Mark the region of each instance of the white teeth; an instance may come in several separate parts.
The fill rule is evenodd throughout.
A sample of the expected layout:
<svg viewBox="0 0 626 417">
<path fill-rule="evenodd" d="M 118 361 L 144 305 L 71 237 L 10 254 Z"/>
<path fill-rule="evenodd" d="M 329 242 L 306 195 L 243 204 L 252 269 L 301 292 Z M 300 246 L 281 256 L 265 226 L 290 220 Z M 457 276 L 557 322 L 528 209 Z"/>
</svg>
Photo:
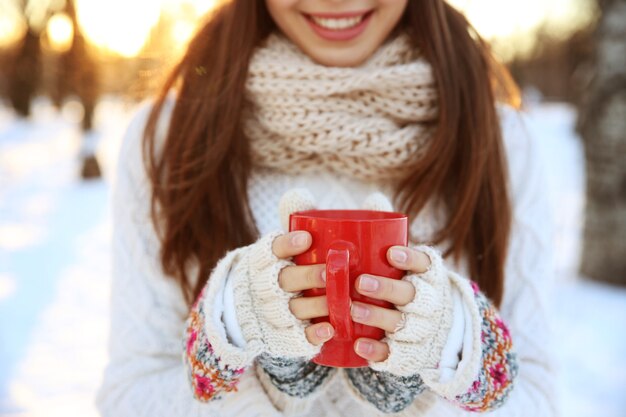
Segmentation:
<svg viewBox="0 0 626 417">
<path fill-rule="evenodd" d="M 310 17 L 316 24 L 324 28 L 332 30 L 343 30 L 351 28 L 359 24 L 363 19 L 364 15 L 350 18 L 320 18 L 313 16 Z"/>
</svg>

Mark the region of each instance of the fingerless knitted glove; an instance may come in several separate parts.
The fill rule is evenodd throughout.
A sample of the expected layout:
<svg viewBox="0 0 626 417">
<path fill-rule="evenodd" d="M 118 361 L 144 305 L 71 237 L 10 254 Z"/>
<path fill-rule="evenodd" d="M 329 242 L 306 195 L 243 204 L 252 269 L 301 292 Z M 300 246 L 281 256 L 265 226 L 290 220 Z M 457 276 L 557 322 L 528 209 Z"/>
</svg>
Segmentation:
<svg viewBox="0 0 626 417">
<path fill-rule="evenodd" d="M 278 276 L 282 268 L 294 264 L 290 261 L 277 258 L 272 251 L 273 240 L 283 233 L 278 231 L 263 236 L 254 244 L 231 251 L 217 264 L 201 294 L 191 310 L 185 336 L 186 350 L 185 359 L 196 398 L 206 401 L 219 397 L 220 392 L 233 390 L 244 371 L 259 356 L 287 361 L 294 359 L 308 361 L 322 349 L 308 342 L 304 331 L 308 322 L 297 319 L 289 310 L 289 300 L 298 294 L 283 292 L 278 283 Z M 214 306 L 220 305 L 224 286 L 227 279 L 232 280 L 235 305 L 235 313 L 245 341 L 245 346 L 239 347 L 229 342 L 220 316 Z M 293 190 L 285 195 L 281 201 L 280 214 L 287 218 L 292 211 L 312 208 L 311 196 L 302 190 Z"/>
<path fill-rule="evenodd" d="M 496 408 L 503 403 L 513 387 L 513 381 L 517 374 L 517 359 L 512 347 L 510 333 L 495 308 L 480 291 L 477 285 L 445 267 L 440 252 L 433 247 L 421 245 L 414 248 L 427 254 L 432 261 L 428 271 L 406 275 L 403 279 L 412 283 L 417 291 L 414 300 L 404 306 L 396 307 L 405 314 L 405 322 L 402 328 L 392 333 L 388 332 L 385 339 L 390 349 L 389 357 L 384 362 L 370 363 L 372 370 L 385 371 L 400 376 L 419 375 L 428 387 L 445 398 L 465 409 L 473 411 L 488 411 Z M 452 323 L 452 286 L 459 291 L 463 304 L 467 310 L 466 318 L 470 323 L 470 332 L 463 347 L 463 356 L 453 377 L 448 381 L 442 382 L 439 364 Z"/>
<path fill-rule="evenodd" d="M 431 265 L 425 273 L 406 275 L 403 280 L 411 282 L 415 288 L 416 294 L 414 300 L 403 306 L 397 306 L 398 310 L 404 313 L 405 321 L 403 327 L 393 333 L 388 333 L 385 342 L 389 344 L 390 356 L 383 362 L 371 363 L 370 366 L 377 371 L 386 371 L 401 376 L 409 376 L 437 369 L 441 354 L 452 325 L 452 316 L 453 304 L 451 290 L 451 284 L 441 258 L 436 249 L 425 245 L 421 245 L 414 248 L 427 254 L 431 260 Z"/>
<path fill-rule="evenodd" d="M 298 294 L 286 292 L 279 287 L 278 277 L 280 270 L 286 266 L 293 265 L 291 261 L 279 259 L 272 253 L 272 242 L 282 232 L 274 232 L 264 237 L 251 246 L 235 267 L 234 280 L 234 295 L 238 321 L 245 339 L 251 351 L 268 354 L 275 357 L 312 359 L 320 350 L 322 346 L 315 346 L 308 341 L 305 335 L 305 329 L 308 322 L 297 319 L 289 309 L 289 300 Z"/>
</svg>

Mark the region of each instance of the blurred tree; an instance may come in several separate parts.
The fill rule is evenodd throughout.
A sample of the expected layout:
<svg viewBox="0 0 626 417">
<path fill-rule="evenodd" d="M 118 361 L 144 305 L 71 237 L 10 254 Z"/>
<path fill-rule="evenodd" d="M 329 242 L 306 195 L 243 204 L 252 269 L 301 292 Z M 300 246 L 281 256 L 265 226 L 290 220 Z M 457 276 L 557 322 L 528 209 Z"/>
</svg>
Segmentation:
<svg viewBox="0 0 626 417">
<path fill-rule="evenodd" d="M 7 72 L 8 84 L 8 94 L 10 102 L 17 114 L 23 117 L 29 117 L 31 110 L 31 102 L 39 87 L 41 79 L 41 60 L 40 31 L 30 25 L 17 49 L 15 56 Z M 27 22 L 27 0 L 20 0 L 17 8 Z"/>
<path fill-rule="evenodd" d="M 578 129 L 584 139 L 587 169 L 587 203 L 581 271 L 584 275 L 597 280 L 626 284 L 626 163 L 624 158 L 626 154 L 626 0 L 599 0 L 602 16 L 596 31 L 596 48 L 593 78 L 579 112 Z"/>
<path fill-rule="evenodd" d="M 91 57 L 87 43 L 79 25 L 76 13 L 75 0 L 66 0 L 64 11 L 71 20 L 73 28 L 73 37 L 70 49 L 61 55 L 59 68 L 56 78 L 57 90 L 61 100 L 70 94 L 74 94 L 78 97 L 82 104 L 84 109 L 84 114 L 81 126 L 84 131 L 90 131 L 93 126 L 93 118 L 95 108 L 99 94 L 98 75 L 98 69 L 95 60 Z"/>
<path fill-rule="evenodd" d="M 58 57 L 57 68 L 51 95 L 55 104 L 60 105 L 67 96 L 74 95 L 80 100 L 83 108 L 83 115 L 81 123 L 81 128 L 83 132 L 83 140 L 81 154 L 82 161 L 81 178 L 97 178 L 101 176 L 101 171 L 95 155 L 95 143 L 97 136 L 93 131 L 93 118 L 100 91 L 99 84 L 98 67 L 96 62 L 90 54 L 89 47 L 79 24 L 74 0 L 66 0 L 61 12 L 65 13 L 71 21 L 73 29 L 73 34 L 70 48 Z"/>
</svg>

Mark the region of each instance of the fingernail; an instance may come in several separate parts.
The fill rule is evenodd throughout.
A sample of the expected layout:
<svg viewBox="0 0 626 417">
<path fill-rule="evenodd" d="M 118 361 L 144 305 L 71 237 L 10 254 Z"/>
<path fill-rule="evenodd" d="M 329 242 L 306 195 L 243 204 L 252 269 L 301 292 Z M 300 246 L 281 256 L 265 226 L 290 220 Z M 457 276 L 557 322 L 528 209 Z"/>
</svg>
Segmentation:
<svg viewBox="0 0 626 417">
<path fill-rule="evenodd" d="M 367 355 L 373 352 L 373 346 L 370 342 L 359 340 L 356 345 L 356 349 L 359 353 Z"/>
<path fill-rule="evenodd" d="M 370 276 L 364 275 L 360 277 L 359 284 L 359 289 L 366 291 L 375 291 L 379 288 L 379 284 L 378 280 Z"/>
<path fill-rule="evenodd" d="M 366 319 L 369 314 L 369 309 L 360 305 L 356 304 L 352 304 L 351 310 L 351 314 L 353 318 L 360 319 Z"/>
<path fill-rule="evenodd" d="M 331 328 L 328 326 L 320 326 L 315 331 L 317 336 L 323 339 L 327 339 L 331 337 L 332 335 Z"/>
<path fill-rule="evenodd" d="M 324 270 L 326 269 L 322 270 L 321 274 L 321 278 L 323 282 L 326 282 L 326 270 Z"/>
<path fill-rule="evenodd" d="M 408 257 L 407 253 L 404 249 L 396 248 L 392 248 L 391 251 L 390 255 L 392 260 L 398 263 L 403 264 L 407 261 Z"/>
<path fill-rule="evenodd" d="M 304 232 L 300 232 L 293 235 L 291 240 L 293 246 L 300 247 L 306 245 L 306 244 L 308 240 L 308 234 Z"/>
</svg>

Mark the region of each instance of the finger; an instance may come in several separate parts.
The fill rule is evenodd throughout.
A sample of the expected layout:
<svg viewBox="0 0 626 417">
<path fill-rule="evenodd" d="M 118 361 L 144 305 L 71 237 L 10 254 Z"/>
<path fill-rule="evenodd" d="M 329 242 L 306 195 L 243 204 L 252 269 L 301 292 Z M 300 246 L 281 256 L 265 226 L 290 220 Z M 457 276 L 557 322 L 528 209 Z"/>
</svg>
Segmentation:
<svg viewBox="0 0 626 417">
<path fill-rule="evenodd" d="M 351 308 L 351 314 L 353 321 L 382 329 L 389 332 L 395 332 L 402 320 L 402 314 L 398 311 L 359 302 L 353 302 Z"/>
<path fill-rule="evenodd" d="M 387 253 L 387 258 L 391 265 L 396 268 L 417 273 L 421 273 L 427 271 L 431 263 L 429 256 L 425 253 L 408 247 L 400 246 L 392 246 Z"/>
<path fill-rule="evenodd" d="M 312 242 L 312 238 L 309 232 L 303 231 L 295 231 L 277 237 L 272 244 L 272 250 L 275 256 L 279 258 L 287 258 L 305 252 L 310 246 Z"/>
<path fill-rule="evenodd" d="M 322 322 L 324 323 L 319 323 L 308 326 L 305 330 L 305 334 L 309 342 L 315 345 L 318 345 L 327 341 L 331 339 L 334 334 L 334 330 L 332 326 L 327 322 Z"/>
<path fill-rule="evenodd" d="M 375 362 L 381 362 L 387 359 L 389 355 L 389 348 L 387 343 L 381 342 L 373 339 L 365 338 L 358 338 L 355 342 L 353 347 L 356 353 L 360 356 L 368 360 Z"/>
<path fill-rule="evenodd" d="M 327 296 L 318 296 L 316 297 L 302 297 L 292 298 L 289 302 L 289 308 L 296 318 L 303 320 L 328 316 Z"/>
<path fill-rule="evenodd" d="M 316 264 L 318 265 L 295 266 L 289 266 L 282 269 L 279 274 L 279 285 L 284 291 L 291 292 L 297 292 L 314 288 L 325 288 L 325 264 Z"/>
<path fill-rule="evenodd" d="M 414 300 L 415 296 L 415 287 L 410 282 L 365 274 L 359 277 L 357 281 L 357 291 L 361 294 L 377 299 L 387 301 L 395 305 L 403 306 Z"/>
</svg>

